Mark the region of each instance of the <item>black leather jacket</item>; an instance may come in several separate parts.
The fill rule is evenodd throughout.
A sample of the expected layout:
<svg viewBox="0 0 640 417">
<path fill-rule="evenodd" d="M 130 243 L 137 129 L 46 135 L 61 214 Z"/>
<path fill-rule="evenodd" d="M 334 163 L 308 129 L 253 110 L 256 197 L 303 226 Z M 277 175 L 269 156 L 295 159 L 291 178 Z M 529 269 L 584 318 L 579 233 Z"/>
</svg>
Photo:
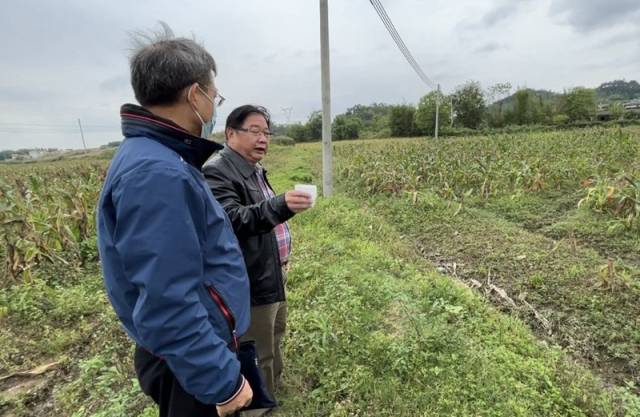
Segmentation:
<svg viewBox="0 0 640 417">
<path fill-rule="evenodd" d="M 225 148 L 204 165 L 202 170 L 214 196 L 226 211 L 231 222 L 243 253 L 250 281 L 251 297 L 251 305 L 263 305 L 286 300 L 277 242 L 274 230 L 275 226 L 290 219 L 295 214 L 286 206 L 284 193 L 270 199 L 265 199 L 255 176 L 256 167 L 226 145 Z M 265 170 L 265 181 L 268 183 Z"/>
</svg>

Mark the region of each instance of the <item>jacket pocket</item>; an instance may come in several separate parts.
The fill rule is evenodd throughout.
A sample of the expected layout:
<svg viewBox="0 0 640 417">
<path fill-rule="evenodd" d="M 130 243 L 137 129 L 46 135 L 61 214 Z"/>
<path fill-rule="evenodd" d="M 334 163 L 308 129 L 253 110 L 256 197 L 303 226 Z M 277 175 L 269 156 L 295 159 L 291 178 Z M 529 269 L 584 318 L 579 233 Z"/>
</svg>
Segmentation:
<svg viewBox="0 0 640 417">
<path fill-rule="evenodd" d="M 215 306 L 222 316 L 225 323 L 223 329 L 226 329 L 228 337 L 229 337 L 236 352 L 238 351 L 238 342 L 235 327 L 235 317 L 225 301 L 212 284 L 206 284 L 205 287 L 210 298 Z"/>
</svg>

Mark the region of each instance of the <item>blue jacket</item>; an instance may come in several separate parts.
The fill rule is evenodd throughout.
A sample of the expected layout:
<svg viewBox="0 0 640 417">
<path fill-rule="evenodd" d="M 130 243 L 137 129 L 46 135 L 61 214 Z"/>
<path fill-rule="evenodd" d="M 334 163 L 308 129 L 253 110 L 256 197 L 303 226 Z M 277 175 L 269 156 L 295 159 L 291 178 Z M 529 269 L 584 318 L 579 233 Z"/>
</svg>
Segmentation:
<svg viewBox="0 0 640 417">
<path fill-rule="evenodd" d="M 200 171 L 202 164 L 220 145 L 191 135 L 172 122 L 154 115 L 139 106 L 124 105 L 121 112 L 124 139 L 110 165 L 100 198 L 97 218 L 99 250 L 107 292 L 114 309 L 132 339 L 154 355 L 164 359 L 184 389 L 202 402 L 209 404 L 221 403 L 233 396 L 241 386 L 240 364 L 232 350 L 232 331 L 229 321 L 235 321 L 235 331 L 241 336 L 248 327 L 250 318 L 249 283 L 243 257 L 231 225 L 223 209 L 213 197 Z M 225 317 L 223 310 L 227 310 L 232 317 Z"/>
</svg>

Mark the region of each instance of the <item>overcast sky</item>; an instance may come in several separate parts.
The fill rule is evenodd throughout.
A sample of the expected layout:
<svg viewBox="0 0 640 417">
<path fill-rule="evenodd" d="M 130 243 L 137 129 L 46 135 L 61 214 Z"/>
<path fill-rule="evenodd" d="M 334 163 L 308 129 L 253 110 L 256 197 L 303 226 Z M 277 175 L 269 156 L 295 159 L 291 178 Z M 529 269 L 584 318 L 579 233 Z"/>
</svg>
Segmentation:
<svg viewBox="0 0 640 417">
<path fill-rule="evenodd" d="M 195 36 L 212 54 L 219 64 L 218 88 L 229 99 L 218 113 L 218 130 L 232 108 L 249 102 L 269 107 L 277 123 L 288 121 L 283 108 L 291 107 L 290 121 L 305 121 L 311 111 L 321 108 L 318 0 L 139 0 L 135 1 L 51 0 L 4 0 L 0 17 L 0 149 L 42 147 L 81 148 L 77 119 L 81 119 L 89 148 L 120 139 L 119 106 L 134 100 L 129 83 L 127 58 L 131 31 L 154 28 L 158 19 L 167 22 L 178 36 Z M 381 0 L 390 17 L 424 72 L 448 93 L 468 80 L 478 80 L 485 88 L 497 82 L 558 91 L 577 86 L 595 87 L 605 81 L 624 78 L 640 80 L 640 0 Z M 333 114 L 338 114 L 355 104 L 386 103 L 416 103 L 427 89 L 401 55 L 368 0 L 329 0 Z"/>
</svg>

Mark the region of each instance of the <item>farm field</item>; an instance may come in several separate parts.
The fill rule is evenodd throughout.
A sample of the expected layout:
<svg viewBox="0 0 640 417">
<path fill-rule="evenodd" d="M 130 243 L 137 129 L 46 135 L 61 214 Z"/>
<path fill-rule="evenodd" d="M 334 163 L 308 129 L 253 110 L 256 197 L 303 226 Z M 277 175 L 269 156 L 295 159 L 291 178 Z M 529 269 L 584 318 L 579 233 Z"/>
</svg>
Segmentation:
<svg viewBox="0 0 640 417">
<path fill-rule="evenodd" d="M 413 139 L 339 142 L 335 145 L 337 196 L 320 200 L 314 209 L 295 217 L 292 223 L 294 242 L 293 265 L 289 281 L 289 336 L 286 341 L 287 368 L 281 394 L 283 405 L 277 416 L 640 416 L 640 128 L 630 127 L 438 140 Z M 104 294 L 95 245 L 94 207 L 108 161 L 78 160 L 0 167 L 0 215 L 3 267 L 0 283 L 0 416 L 157 416 L 154 406 L 139 392 L 131 364 L 132 345 L 121 330 Z M 266 163 L 273 186 L 281 192 L 299 181 L 321 184 L 319 144 L 273 147 Z"/>
</svg>

